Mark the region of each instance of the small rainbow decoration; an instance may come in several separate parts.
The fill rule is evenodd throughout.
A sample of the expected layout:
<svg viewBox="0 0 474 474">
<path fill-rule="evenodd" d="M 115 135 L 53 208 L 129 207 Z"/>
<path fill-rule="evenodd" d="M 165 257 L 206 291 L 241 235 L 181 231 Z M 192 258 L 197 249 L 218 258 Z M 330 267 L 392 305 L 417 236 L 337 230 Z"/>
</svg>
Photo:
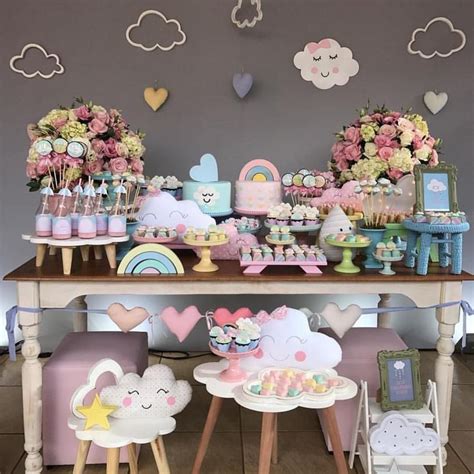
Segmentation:
<svg viewBox="0 0 474 474">
<path fill-rule="evenodd" d="M 257 159 L 249 162 L 243 167 L 240 173 L 239 178 L 240 181 L 256 181 L 260 182 L 267 181 L 280 181 L 280 175 L 276 167 L 272 163 L 267 160 L 261 159 Z"/>
<path fill-rule="evenodd" d="M 122 260 L 116 273 L 120 275 L 126 274 L 161 275 L 172 274 L 183 274 L 184 270 L 183 266 L 177 255 L 170 249 L 160 244 L 144 244 L 136 247 L 129 251 Z"/>
</svg>

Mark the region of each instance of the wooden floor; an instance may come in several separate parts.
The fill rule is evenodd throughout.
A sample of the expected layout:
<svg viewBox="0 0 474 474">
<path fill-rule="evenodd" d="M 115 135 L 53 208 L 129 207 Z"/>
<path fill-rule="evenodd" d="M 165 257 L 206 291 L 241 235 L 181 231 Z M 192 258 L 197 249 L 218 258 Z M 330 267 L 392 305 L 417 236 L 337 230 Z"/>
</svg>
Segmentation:
<svg viewBox="0 0 474 474">
<path fill-rule="evenodd" d="M 226 401 L 202 470 L 202 474 L 251 474 L 257 472 L 260 423 L 261 415 L 239 407 L 231 401 Z M 299 409 L 279 416 L 280 461 L 278 465 L 272 467 L 272 474 L 308 474 L 318 473 L 331 474 L 336 472 L 332 456 L 326 451 L 316 415 L 308 410 Z M 457 356 L 455 360 L 454 386 L 451 419 L 450 442 L 448 448 L 449 463 L 445 473 L 450 474 L 461 474 L 474 473 L 474 356 Z M 164 438 L 172 474 L 189 474 L 210 400 L 203 386 L 197 385 L 192 378 L 193 366 L 212 359 L 212 355 L 182 361 L 172 361 L 161 359 L 162 363 L 170 365 L 178 378 L 185 378 L 193 384 L 193 400 L 183 413 L 177 416 L 177 430 Z M 4 355 L 0 360 L 0 474 L 12 473 L 19 474 L 24 472 L 22 408 L 21 399 L 21 358 L 12 364 Z M 432 351 L 422 351 L 422 382 L 433 376 L 432 369 L 436 353 Z M 139 461 L 140 473 L 156 473 L 151 451 L 146 446 L 141 453 Z M 48 468 L 47 473 L 72 473 L 71 466 Z M 104 466 L 87 467 L 86 473 L 105 472 Z M 151 356 L 150 364 L 160 362 L 160 357 Z M 128 472 L 127 466 L 121 465 L 121 473 Z M 354 472 L 363 473 L 360 464 Z"/>
</svg>

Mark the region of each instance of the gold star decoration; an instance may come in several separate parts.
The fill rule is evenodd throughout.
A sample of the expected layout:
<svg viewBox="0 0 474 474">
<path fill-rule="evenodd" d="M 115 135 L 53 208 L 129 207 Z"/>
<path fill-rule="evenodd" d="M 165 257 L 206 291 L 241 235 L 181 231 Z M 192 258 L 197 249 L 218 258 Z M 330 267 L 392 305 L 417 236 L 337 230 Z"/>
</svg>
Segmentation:
<svg viewBox="0 0 474 474">
<path fill-rule="evenodd" d="M 89 429 L 95 426 L 101 427 L 107 430 L 110 428 L 110 425 L 107 417 L 119 407 L 112 405 L 103 405 L 98 394 L 96 394 L 94 400 L 92 404 L 88 406 L 84 406 L 76 407 L 76 410 L 82 414 L 86 417 L 86 421 L 85 430 Z"/>
</svg>

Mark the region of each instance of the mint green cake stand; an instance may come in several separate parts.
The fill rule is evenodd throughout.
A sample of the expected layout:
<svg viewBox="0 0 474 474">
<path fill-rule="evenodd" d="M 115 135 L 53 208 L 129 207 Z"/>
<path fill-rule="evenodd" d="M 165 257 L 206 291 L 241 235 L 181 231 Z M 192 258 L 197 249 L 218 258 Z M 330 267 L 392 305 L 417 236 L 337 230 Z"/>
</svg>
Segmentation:
<svg viewBox="0 0 474 474">
<path fill-rule="evenodd" d="M 357 248 L 363 248 L 367 247 L 371 244 L 370 240 L 366 242 L 352 242 L 338 241 L 331 239 L 326 239 L 326 243 L 334 246 L 343 248 L 343 254 L 342 261 L 338 265 L 334 266 L 334 270 L 341 273 L 347 273 L 352 274 L 360 272 L 360 268 L 353 263 L 352 249 Z"/>
</svg>

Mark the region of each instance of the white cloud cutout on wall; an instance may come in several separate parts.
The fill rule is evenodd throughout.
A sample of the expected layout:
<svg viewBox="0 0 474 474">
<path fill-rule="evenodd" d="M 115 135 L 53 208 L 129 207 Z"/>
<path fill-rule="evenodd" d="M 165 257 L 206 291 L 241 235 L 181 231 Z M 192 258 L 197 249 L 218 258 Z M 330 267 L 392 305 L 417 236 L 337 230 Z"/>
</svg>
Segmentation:
<svg viewBox="0 0 474 474">
<path fill-rule="evenodd" d="M 44 79 L 49 79 L 56 74 L 62 74 L 65 70 L 58 55 L 53 53 L 49 54 L 40 44 L 30 43 L 24 46 L 20 54 L 12 57 L 9 64 L 11 69 L 15 72 L 22 75 L 27 78 L 32 78 L 39 76 Z M 20 67 L 23 60 L 30 54 L 36 50 L 39 51 L 46 63 L 42 65 L 42 67 L 31 73 L 29 73 Z M 50 63 L 49 58 L 53 58 L 55 62 L 54 68 L 48 73 L 43 73 L 43 67 L 45 68 L 47 63 Z"/>
<path fill-rule="evenodd" d="M 418 28 L 413 31 L 408 47 L 408 52 L 411 54 L 417 54 L 425 59 L 430 59 L 436 56 L 445 58 L 461 50 L 466 45 L 466 37 L 463 31 L 455 28 L 452 22 L 448 18 L 442 17 L 436 17 L 429 21 L 424 28 Z M 424 35 L 434 35 L 432 27 L 436 24 L 444 23 L 446 28 L 449 28 L 450 34 L 456 34 L 459 38 L 459 45 L 456 47 L 446 52 L 435 50 L 432 52 L 424 52 L 416 46 L 417 37 L 420 38 Z M 431 41 L 436 43 L 436 38 L 427 37 Z"/>
<path fill-rule="evenodd" d="M 180 23 L 175 19 L 167 19 L 165 15 L 159 11 L 155 10 L 148 10 L 141 13 L 136 23 L 129 26 L 126 31 L 126 39 L 131 45 L 142 49 L 149 52 L 158 48 L 163 51 L 170 51 L 176 46 L 182 45 L 186 40 L 186 35 L 182 29 Z M 141 43 L 133 41 L 131 37 L 133 30 L 141 27 L 142 20 L 149 15 L 156 16 L 159 23 L 172 24 L 176 25 L 176 27 L 181 39 L 178 41 L 173 41 L 171 44 L 163 46 L 159 42 L 155 42 L 152 46 L 146 46 Z"/>
</svg>

